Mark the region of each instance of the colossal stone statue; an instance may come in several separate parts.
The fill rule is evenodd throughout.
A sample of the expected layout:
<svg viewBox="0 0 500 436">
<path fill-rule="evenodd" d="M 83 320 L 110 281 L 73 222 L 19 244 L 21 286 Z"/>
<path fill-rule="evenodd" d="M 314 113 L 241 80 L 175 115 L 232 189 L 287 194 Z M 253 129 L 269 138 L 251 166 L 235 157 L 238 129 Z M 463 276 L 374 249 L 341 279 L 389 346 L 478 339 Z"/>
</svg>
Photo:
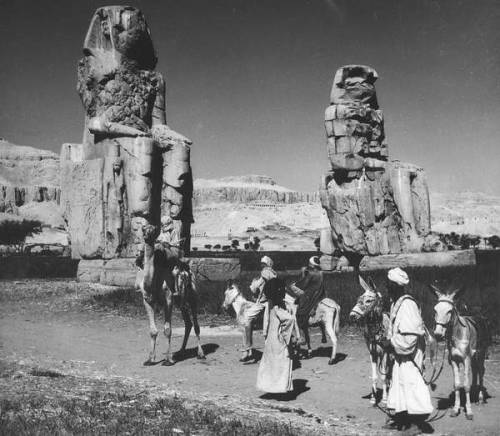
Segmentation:
<svg viewBox="0 0 500 436">
<path fill-rule="evenodd" d="M 166 124 L 165 99 L 165 85 L 162 75 L 154 70 L 157 60 L 149 30 L 142 12 L 135 8 L 123 6 L 101 7 L 95 12 L 85 39 L 83 50 L 84 56 L 79 62 L 77 89 L 85 110 L 85 124 L 82 144 L 64 144 L 61 153 L 62 201 L 65 206 L 74 257 L 90 259 L 99 258 L 134 257 L 142 241 L 141 230 L 144 223 L 159 225 L 162 216 L 171 220 L 177 238 L 168 242 L 189 251 L 190 227 L 192 220 L 192 175 L 190 163 L 190 140 L 170 129 Z"/>
<path fill-rule="evenodd" d="M 421 251 L 426 237 L 430 234 L 430 210 L 427 184 L 423 169 L 414 165 L 389 160 L 384 129 L 383 114 L 379 108 L 374 84 L 379 75 L 373 68 L 360 65 L 349 65 L 341 68 L 335 74 L 328 108 L 325 113 L 325 123 L 328 153 L 331 169 L 323 178 L 320 190 L 321 201 L 330 221 L 331 233 L 323 237 L 332 238 L 333 244 L 332 250 L 336 248 L 349 255 L 374 255 Z"/>
</svg>

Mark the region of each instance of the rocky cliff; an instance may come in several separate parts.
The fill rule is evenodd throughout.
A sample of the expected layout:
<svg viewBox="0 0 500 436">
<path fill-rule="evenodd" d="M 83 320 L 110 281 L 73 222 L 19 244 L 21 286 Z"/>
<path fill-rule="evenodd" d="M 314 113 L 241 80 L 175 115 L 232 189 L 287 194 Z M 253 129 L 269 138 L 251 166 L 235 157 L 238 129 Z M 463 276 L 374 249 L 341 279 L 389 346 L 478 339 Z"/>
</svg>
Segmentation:
<svg viewBox="0 0 500 436">
<path fill-rule="evenodd" d="M 242 203 L 247 204 L 251 203 L 264 205 L 269 204 L 292 204 L 305 202 L 314 203 L 319 202 L 319 194 L 316 192 L 299 192 L 277 185 L 273 179 L 267 176 L 257 175 L 249 175 L 245 176 L 235 176 L 218 179 L 198 179 L 194 181 L 194 206 L 197 207 L 208 204 L 225 202 L 234 203 Z"/>
<path fill-rule="evenodd" d="M 33 147 L 16 145 L 4 140 L 0 140 L 0 212 L 15 212 L 17 208 L 32 202 L 45 202 L 49 201 L 58 202 L 60 194 L 59 169 L 59 155 L 50 151 L 37 149 Z"/>
</svg>

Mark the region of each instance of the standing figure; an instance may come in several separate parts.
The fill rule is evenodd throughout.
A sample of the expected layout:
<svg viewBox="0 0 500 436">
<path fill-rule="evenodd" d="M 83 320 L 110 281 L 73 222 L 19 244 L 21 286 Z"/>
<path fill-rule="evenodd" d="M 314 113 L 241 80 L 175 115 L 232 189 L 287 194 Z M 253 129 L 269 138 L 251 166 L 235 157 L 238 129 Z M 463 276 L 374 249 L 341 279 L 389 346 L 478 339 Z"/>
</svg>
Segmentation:
<svg viewBox="0 0 500 436">
<path fill-rule="evenodd" d="M 121 251 L 123 241 L 124 215 L 127 208 L 126 199 L 126 191 L 125 180 L 123 170 L 123 162 L 120 157 L 116 157 L 112 162 L 112 170 L 109 178 L 106 182 L 105 210 L 107 214 L 105 222 L 106 226 L 106 237 L 108 246 L 113 248 L 111 251 L 118 255 Z"/>
<path fill-rule="evenodd" d="M 426 418 L 433 410 L 429 389 L 426 385 L 422 374 L 425 349 L 425 328 L 420 311 L 414 298 L 409 295 L 405 288 L 409 283 L 408 275 L 401 268 L 394 268 L 389 271 L 387 285 L 389 296 L 392 302 L 390 316 L 389 338 L 383 341 L 385 347 L 394 354 L 394 362 L 392 372 L 392 382 L 388 392 L 387 407 L 395 412 L 392 422 L 387 423 L 385 427 L 390 429 L 409 427 L 413 424 L 421 429 Z"/>
<path fill-rule="evenodd" d="M 265 346 L 262 358 L 259 365 L 257 376 L 257 389 L 268 393 L 286 393 L 293 390 L 292 377 L 292 360 L 290 356 L 289 344 L 294 326 L 294 317 L 286 309 L 284 300 L 285 294 L 285 285 L 283 281 L 274 277 L 266 283 L 264 287 L 264 292 L 269 304 L 269 321 L 267 325 Z"/>
</svg>

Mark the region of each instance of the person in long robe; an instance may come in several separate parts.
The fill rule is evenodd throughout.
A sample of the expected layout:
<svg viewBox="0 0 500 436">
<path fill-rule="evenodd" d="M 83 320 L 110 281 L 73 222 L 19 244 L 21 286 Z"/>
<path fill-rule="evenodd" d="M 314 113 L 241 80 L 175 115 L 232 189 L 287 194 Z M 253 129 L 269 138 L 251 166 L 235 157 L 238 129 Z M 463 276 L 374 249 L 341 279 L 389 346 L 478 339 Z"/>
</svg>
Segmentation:
<svg viewBox="0 0 500 436">
<path fill-rule="evenodd" d="M 391 320 L 389 338 L 385 345 L 393 354 L 395 359 L 392 371 L 392 380 L 387 399 L 387 408 L 394 412 L 392 422 L 386 424 L 385 428 L 398 428 L 409 427 L 413 424 L 421 428 L 429 414 L 433 411 L 429 389 L 423 378 L 423 365 L 425 350 L 425 335 L 424 324 L 416 301 L 407 293 L 405 288 L 409 283 L 409 279 L 406 273 L 400 268 L 389 270 L 387 286 L 392 303 L 390 315 Z"/>
<path fill-rule="evenodd" d="M 268 321 L 264 351 L 258 369 L 256 386 L 258 390 L 268 393 L 286 393 L 293 390 L 292 377 L 292 361 L 290 353 L 290 341 L 295 321 L 294 316 L 287 311 L 284 300 L 285 294 L 285 284 L 281 280 L 274 278 L 267 282 L 264 288 L 265 294 L 269 302 L 269 323 Z"/>
</svg>

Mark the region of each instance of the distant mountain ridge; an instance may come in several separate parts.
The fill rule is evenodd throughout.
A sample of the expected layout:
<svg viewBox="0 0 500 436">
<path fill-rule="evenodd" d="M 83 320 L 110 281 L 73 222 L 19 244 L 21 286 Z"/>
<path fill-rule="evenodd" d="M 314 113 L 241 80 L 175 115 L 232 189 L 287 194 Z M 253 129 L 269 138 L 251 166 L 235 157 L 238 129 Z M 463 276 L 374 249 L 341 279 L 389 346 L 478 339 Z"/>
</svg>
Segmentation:
<svg viewBox="0 0 500 436">
<path fill-rule="evenodd" d="M 295 191 L 277 184 L 271 177 L 260 175 L 246 175 L 244 176 L 233 176 L 216 179 L 195 179 L 194 184 L 193 203 L 195 207 L 207 204 L 224 202 L 237 203 L 251 203 L 266 202 L 279 204 L 312 203 L 319 202 L 319 192 L 305 192 Z"/>
</svg>

